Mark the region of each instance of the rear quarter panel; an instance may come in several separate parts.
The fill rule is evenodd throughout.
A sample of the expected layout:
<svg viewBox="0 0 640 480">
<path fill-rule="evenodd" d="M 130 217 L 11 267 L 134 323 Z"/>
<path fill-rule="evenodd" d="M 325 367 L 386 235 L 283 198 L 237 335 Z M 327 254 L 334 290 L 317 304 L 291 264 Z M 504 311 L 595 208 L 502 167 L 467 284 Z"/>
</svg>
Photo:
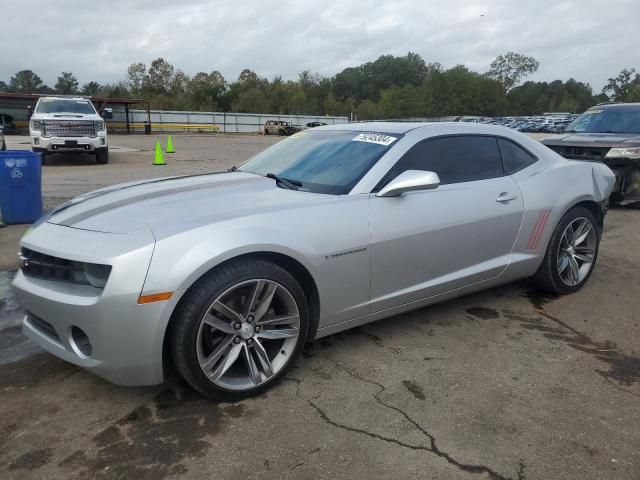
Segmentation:
<svg viewBox="0 0 640 480">
<path fill-rule="evenodd" d="M 536 272 L 544 256 L 550 239 L 557 224 L 567 211 L 580 202 L 589 201 L 600 203 L 607 200 L 615 183 L 615 176 L 608 167 L 600 163 L 567 160 L 540 144 L 534 153 L 540 158 L 535 164 L 513 175 L 520 187 L 523 198 L 525 211 L 522 226 L 513 250 L 510 275 L 514 277 L 524 277 L 532 275 Z"/>
</svg>

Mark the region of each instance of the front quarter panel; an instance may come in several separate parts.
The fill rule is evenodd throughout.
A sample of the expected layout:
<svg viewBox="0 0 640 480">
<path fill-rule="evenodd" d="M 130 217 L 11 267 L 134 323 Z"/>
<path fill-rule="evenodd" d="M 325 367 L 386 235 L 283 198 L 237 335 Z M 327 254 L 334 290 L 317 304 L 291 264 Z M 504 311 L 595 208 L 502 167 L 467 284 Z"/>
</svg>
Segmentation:
<svg viewBox="0 0 640 480">
<path fill-rule="evenodd" d="M 173 291 L 178 298 L 204 274 L 224 262 L 242 255 L 264 252 L 279 253 L 295 259 L 307 269 L 315 281 L 320 299 L 321 314 L 320 325 L 335 323 L 368 313 L 370 288 L 369 283 L 370 266 L 368 245 L 369 239 L 368 196 L 364 195 L 334 197 L 318 204 L 228 219 L 181 230 L 168 226 L 154 232 L 158 240 L 144 287 L 144 294 Z"/>
</svg>

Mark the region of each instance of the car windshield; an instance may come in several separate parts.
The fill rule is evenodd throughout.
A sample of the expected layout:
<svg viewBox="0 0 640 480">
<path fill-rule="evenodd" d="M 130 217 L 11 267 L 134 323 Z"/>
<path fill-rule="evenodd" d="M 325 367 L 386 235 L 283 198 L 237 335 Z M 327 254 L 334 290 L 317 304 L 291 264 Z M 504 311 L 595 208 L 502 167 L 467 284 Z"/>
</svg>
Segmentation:
<svg viewBox="0 0 640 480">
<path fill-rule="evenodd" d="M 274 174 L 285 179 L 301 184 L 300 190 L 318 193 L 340 195 L 348 193 L 355 185 L 396 141 L 400 136 L 377 133 L 365 133 L 350 131 L 316 131 L 312 132 L 300 132 L 279 142 L 253 157 L 240 166 L 239 170 L 260 175 Z"/>
<path fill-rule="evenodd" d="M 594 108 L 587 111 L 572 122 L 565 130 L 565 132 L 590 133 L 629 133 L 640 134 L 640 108 L 626 108 Z"/>
<path fill-rule="evenodd" d="M 42 99 L 38 104 L 37 113 L 61 113 L 84 114 L 94 114 L 96 113 L 90 101 L 81 99 Z"/>
</svg>

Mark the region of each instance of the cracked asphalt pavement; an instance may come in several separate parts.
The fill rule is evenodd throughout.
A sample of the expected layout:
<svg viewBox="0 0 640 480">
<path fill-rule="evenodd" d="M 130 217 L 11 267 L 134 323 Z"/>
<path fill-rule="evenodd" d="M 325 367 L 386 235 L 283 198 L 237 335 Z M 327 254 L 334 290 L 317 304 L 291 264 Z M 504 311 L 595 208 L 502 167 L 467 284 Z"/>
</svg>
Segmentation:
<svg viewBox="0 0 640 480">
<path fill-rule="evenodd" d="M 310 344 L 288 376 L 265 395 L 239 403 L 217 404 L 204 400 L 176 379 L 152 388 L 119 388 L 41 351 L 25 339 L 14 324 L 20 313 L 5 287 L 15 265 L 16 244 L 26 226 L 13 226 L 0 230 L 0 380 L 0 479 L 198 479 L 203 478 L 366 479 L 640 479 L 640 235 L 640 207 L 629 206 L 610 210 L 597 266 L 586 288 L 573 295 L 555 298 L 540 294 L 522 281 L 363 326 Z M 135 150 L 112 154 L 112 164 L 96 167 L 90 160 L 59 159 L 44 168 L 43 189 L 48 207 L 88 190 L 130 179 L 227 168 L 277 140 L 269 137 L 179 136 L 173 138 L 178 152 L 165 168 L 150 166 L 155 137 L 112 137 L 112 143 Z"/>
</svg>

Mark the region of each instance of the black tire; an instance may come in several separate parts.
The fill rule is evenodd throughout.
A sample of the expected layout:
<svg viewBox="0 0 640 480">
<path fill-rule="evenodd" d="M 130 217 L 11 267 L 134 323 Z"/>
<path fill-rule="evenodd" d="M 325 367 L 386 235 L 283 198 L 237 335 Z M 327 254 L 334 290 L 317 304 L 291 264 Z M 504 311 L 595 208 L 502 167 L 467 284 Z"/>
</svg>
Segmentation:
<svg viewBox="0 0 640 480">
<path fill-rule="evenodd" d="M 182 378 L 195 390 L 207 398 L 217 401 L 232 402 L 259 395 L 274 385 L 292 366 L 301 353 L 308 336 L 310 323 L 308 303 L 303 290 L 297 281 L 288 271 L 273 263 L 257 258 L 237 261 L 213 270 L 204 276 L 187 291 L 173 315 L 168 333 L 170 350 L 174 366 Z M 299 335 L 295 348 L 284 366 L 268 381 L 248 390 L 227 390 L 211 382 L 200 368 L 196 352 L 196 340 L 200 324 L 211 303 L 226 290 L 242 282 L 256 278 L 270 280 L 280 283 L 292 294 L 297 305 L 300 318 Z"/>
<path fill-rule="evenodd" d="M 31 149 L 33 153 L 40 153 L 41 155 L 41 164 L 44 165 L 46 164 L 46 149 L 42 149 L 33 147 Z"/>
<path fill-rule="evenodd" d="M 279 130 L 278 134 L 280 135 L 278 136 L 285 136 L 285 134 L 286 134 L 284 130 Z"/>
<path fill-rule="evenodd" d="M 264 131 L 264 135 L 269 135 L 269 133 L 268 129 L 265 129 Z"/>
<path fill-rule="evenodd" d="M 583 287 L 590 277 L 596 265 L 601 235 L 601 229 L 595 217 L 591 211 L 586 208 L 577 205 L 567 212 L 561 219 L 556 226 L 550 240 L 542 263 L 533 279 L 534 284 L 540 289 L 555 294 L 563 295 L 573 293 Z M 588 220 L 595 230 L 595 251 L 591 267 L 586 275 L 580 282 L 575 285 L 568 285 L 562 280 L 558 271 L 558 254 L 563 233 L 570 224 L 578 218 L 584 218 Z"/>
<path fill-rule="evenodd" d="M 101 150 L 96 150 L 96 163 L 99 164 L 107 164 L 109 160 L 109 153 L 108 149 L 99 149 Z"/>
</svg>

